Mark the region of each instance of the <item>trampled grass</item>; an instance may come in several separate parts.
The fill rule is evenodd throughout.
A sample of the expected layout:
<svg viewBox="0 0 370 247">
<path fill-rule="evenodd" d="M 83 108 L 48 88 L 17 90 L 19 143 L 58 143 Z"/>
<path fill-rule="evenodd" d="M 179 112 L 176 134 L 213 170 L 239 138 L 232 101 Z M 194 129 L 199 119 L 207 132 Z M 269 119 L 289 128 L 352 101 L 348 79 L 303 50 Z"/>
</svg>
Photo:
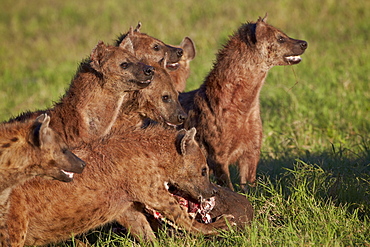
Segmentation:
<svg viewBox="0 0 370 247">
<path fill-rule="evenodd" d="M 141 21 L 143 31 L 170 44 L 179 44 L 184 36 L 190 36 L 195 42 L 198 54 L 192 64 L 192 73 L 186 90 L 196 89 L 211 68 L 216 52 L 233 32 L 245 21 L 253 21 L 267 12 L 269 23 L 279 28 L 294 38 L 307 40 L 309 45 L 301 63 L 293 67 L 276 67 L 271 70 L 261 93 L 261 104 L 264 132 L 261 160 L 258 172 L 259 181 L 256 188 L 251 188 L 247 195 L 255 208 L 256 219 L 246 231 L 241 232 L 233 231 L 223 232 L 220 237 L 168 236 L 163 232 L 159 233 L 158 246 L 358 246 L 369 246 L 370 180 L 370 73 L 370 36 L 370 2 L 365 0 L 355 1 L 348 0 L 298 1 L 289 0 L 275 1 L 264 0 L 256 1 L 235 0 L 226 2 L 221 0 L 187 1 L 120 1 L 116 0 L 102 1 L 48 1 L 44 0 L 18 1 L 3 0 L 0 4 L 1 9 L 0 16 L 0 120 L 5 120 L 26 110 L 33 110 L 48 107 L 63 94 L 75 72 L 80 61 L 87 56 L 100 39 L 109 44 L 120 34 Z M 147 246 L 135 242 L 129 237 L 102 232 L 96 246 Z M 62 245 L 74 246 L 70 243 Z"/>
</svg>

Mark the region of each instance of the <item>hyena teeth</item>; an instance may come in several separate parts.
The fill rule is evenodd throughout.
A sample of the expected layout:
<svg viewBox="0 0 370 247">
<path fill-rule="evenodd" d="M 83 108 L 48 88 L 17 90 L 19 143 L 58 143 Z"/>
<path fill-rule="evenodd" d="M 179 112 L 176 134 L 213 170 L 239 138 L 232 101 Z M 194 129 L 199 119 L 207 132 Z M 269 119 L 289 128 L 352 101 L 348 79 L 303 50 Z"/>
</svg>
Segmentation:
<svg viewBox="0 0 370 247">
<path fill-rule="evenodd" d="M 285 58 L 289 61 L 296 62 L 301 60 L 301 57 L 299 56 L 289 56 Z"/>
<path fill-rule="evenodd" d="M 74 174 L 75 173 L 64 171 L 66 170 L 62 170 L 63 173 L 66 174 L 69 178 L 73 178 Z"/>
</svg>

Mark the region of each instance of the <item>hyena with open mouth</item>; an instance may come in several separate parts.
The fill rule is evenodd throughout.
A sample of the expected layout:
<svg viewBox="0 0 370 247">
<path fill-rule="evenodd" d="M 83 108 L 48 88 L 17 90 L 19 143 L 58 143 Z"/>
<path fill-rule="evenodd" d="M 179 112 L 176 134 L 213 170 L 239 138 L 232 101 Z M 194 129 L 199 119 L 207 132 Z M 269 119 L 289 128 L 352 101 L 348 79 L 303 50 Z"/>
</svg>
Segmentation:
<svg viewBox="0 0 370 247">
<path fill-rule="evenodd" d="M 262 124 L 260 114 L 259 94 L 268 72 L 272 67 L 280 65 L 291 65 L 298 64 L 301 60 L 300 55 L 304 53 L 307 47 L 307 41 L 292 39 L 276 28 L 266 23 L 266 17 L 253 22 L 244 24 L 231 36 L 226 44 L 218 53 L 214 66 L 199 89 L 185 93 L 181 93 L 179 97 L 182 105 L 188 113 L 188 117 L 185 123 L 185 128 L 189 129 L 193 127 L 197 127 L 197 140 L 207 153 L 208 163 L 219 184 L 234 189 L 230 179 L 229 165 L 237 163 L 239 168 L 240 184 L 242 188 L 248 183 L 253 185 L 256 180 L 256 170 L 259 159 L 262 139 Z"/>
</svg>

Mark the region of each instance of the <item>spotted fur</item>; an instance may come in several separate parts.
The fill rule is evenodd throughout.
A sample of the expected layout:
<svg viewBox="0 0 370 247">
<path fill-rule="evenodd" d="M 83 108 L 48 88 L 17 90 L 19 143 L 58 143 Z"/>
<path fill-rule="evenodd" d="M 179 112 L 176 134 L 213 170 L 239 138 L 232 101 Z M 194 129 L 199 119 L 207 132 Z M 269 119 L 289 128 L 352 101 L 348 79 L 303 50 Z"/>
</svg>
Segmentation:
<svg viewBox="0 0 370 247">
<path fill-rule="evenodd" d="M 280 30 L 266 23 L 266 18 L 259 18 L 257 22 L 243 24 L 229 39 L 225 46 L 218 52 L 216 61 L 212 69 L 198 90 L 180 94 L 180 102 L 188 113 L 188 117 L 185 123 L 185 128 L 197 127 L 197 140 L 207 153 L 207 161 L 219 184 L 233 188 L 230 178 L 229 165 L 237 163 L 239 168 L 240 184 L 243 188 L 247 182 L 253 185 L 256 179 L 256 170 L 259 159 L 262 139 L 262 126 L 260 114 L 259 94 L 268 72 L 274 66 L 295 64 L 301 61 L 299 57 L 307 47 L 307 42 L 290 38 Z"/>
<path fill-rule="evenodd" d="M 67 146 L 61 138 L 49 127 L 50 117 L 44 113 L 35 120 L 26 121 L 22 123 L 18 122 L 12 123 L 4 123 L 0 125 L 0 222 L 0 246 L 10 246 L 7 232 L 6 223 L 9 207 L 9 197 L 12 190 L 26 181 L 36 176 L 40 176 L 54 179 L 66 182 L 72 181 L 73 177 L 72 173 L 81 173 L 84 168 L 85 163 L 67 149 Z"/>
</svg>

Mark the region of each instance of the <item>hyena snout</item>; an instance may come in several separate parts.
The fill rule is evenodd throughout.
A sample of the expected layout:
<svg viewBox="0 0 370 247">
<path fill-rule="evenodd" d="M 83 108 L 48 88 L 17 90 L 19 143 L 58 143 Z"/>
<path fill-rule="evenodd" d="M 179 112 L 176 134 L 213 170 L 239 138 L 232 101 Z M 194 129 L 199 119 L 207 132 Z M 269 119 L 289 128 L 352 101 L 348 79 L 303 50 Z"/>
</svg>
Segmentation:
<svg viewBox="0 0 370 247">
<path fill-rule="evenodd" d="M 287 42 L 286 50 L 285 53 L 284 57 L 285 63 L 286 64 L 290 65 L 297 64 L 302 60 L 300 56 L 301 55 L 304 53 L 308 46 L 308 44 L 306 41 L 302 40 L 290 39 L 290 42 Z"/>
<path fill-rule="evenodd" d="M 210 183 L 209 184 L 209 185 L 207 189 L 203 190 L 202 196 L 204 199 L 208 199 L 214 196 L 218 193 L 218 189 L 214 184 Z"/>
<path fill-rule="evenodd" d="M 306 41 L 302 40 L 294 40 L 294 47 L 295 53 L 300 54 L 301 54 L 307 49 L 308 45 L 308 43 Z"/>
<path fill-rule="evenodd" d="M 300 42 L 300 46 L 302 50 L 306 50 L 307 49 L 308 43 L 305 41 L 301 40 Z"/>
<path fill-rule="evenodd" d="M 77 156 L 70 151 L 68 150 L 67 149 L 64 153 L 67 158 L 67 159 L 71 165 L 69 168 L 70 169 L 64 169 L 66 170 L 69 172 L 71 172 L 81 174 L 84 169 L 86 165 L 86 163 Z"/>
<path fill-rule="evenodd" d="M 292 39 L 292 51 L 293 55 L 299 55 L 303 54 L 306 49 L 307 49 L 308 45 L 307 41 L 301 40 Z"/>
<path fill-rule="evenodd" d="M 137 75 L 138 83 L 137 83 L 139 87 L 144 88 L 148 86 L 151 82 L 155 73 L 155 68 L 151 66 L 141 63 L 140 62 L 140 67 L 139 71 Z"/>
<path fill-rule="evenodd" d="M 184 123 L 185 119 L 186 121 L 187 115 L 183 110 L 181 110 L 178 115 L 178 120 L 180 124 Z"/>
<path fill-rule="evenodd" d="M 147 65 L 146 65 L 143 70 L 145 75 L 148 76 L 149 76 L 153 77 L 155 69 L 154 68 L 154 67 Z"/>
<path fill-rule="evenodd" d="M 183 124 L 187 117 L 187 115 L 183 110 L 181 107 L 177 107 L 177 110 L 175 110 L 175 114 L 168 115 L 170 116 L 164 121 L 168 122 L 166 123 L 172 126 L 175 126 Z"/>
<path fill-rule="evenodd" d="M 177 56 L 180 58 L 183 56 L 183 50 L 181 48 L 177 48 L 179 49 L 176 51 Z"/>
<path fill-rule="evenodd" d="M 168 46 L 170 51 L 169 52 L 168 62 L 173 63 L 179 62 L 181 58 L 183 55 L 183 50 L 184 49 L 170 46 Z"/>
</svg>

